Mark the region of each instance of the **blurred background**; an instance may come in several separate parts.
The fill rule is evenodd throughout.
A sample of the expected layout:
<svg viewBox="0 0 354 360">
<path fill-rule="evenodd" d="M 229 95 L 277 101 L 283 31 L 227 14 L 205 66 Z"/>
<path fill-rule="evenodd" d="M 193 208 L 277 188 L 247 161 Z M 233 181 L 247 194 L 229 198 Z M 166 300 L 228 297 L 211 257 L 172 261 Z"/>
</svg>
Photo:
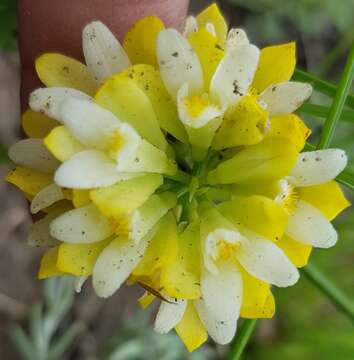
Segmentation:
<svg viewBox="0 0 354 360">
<path fill-rule="evenodd" d="M 133 298 L 143 291 L 132 287 L 127 287 L 105 302 L 97 298 L 88 284 L 80 294 L 74 297 L 72 289 L 72 279 L 68 278 L 39 282 L 36 277 L 40 251 L 26 246 L 26 234 L 29 223 L 28 205 L 19 192 L 0 180 L 0 359 L 8 360 L 19 359 L 39 360 L 72 359 L 98 359 L 121 360 L 155 359 L 168 360 L 197 359 L 225 359 L 229 348 L 208 344 L 192 355 L 188 354 L 174 334 L 159 336 L 154 334 L 151 327 L 151 314 L 139 310 Z M 337 82 L 343 69 L 346 57 L 354 39 L 353 24 L 354 0 L 224 0 L 218 2 L 231 26 L 243 27 L 247 32 L 251 41 L 259 46 L 296 40 L 298 51 L 298 67 L 330 81 Z M 276 290 L 277 312 L 273 319 L 260 321 L 244 356 L 244 360 L 296 360 L 354 360 L 354 328 L 350 320 L 335 308 L 327 298 L 303 276 L 298 284 L 292 288 Z M 16 40 L 16 0 L 0 0 L 0 174 L 1 180 L 11 166 L 6 156 L 7 148 L 21 137 L 19 99 L 19 64 Z M 312 260 L 353 299 L 354 295 L 354 211 L 348 210 L 334 222 L 341 236 L 338 245 L 331 250 L 316 251 Z M 354 126 L 349 123 L 339 123 L 333 145 L 346 149 L 351 159 L 349 170 L 354 174 Z M 310 142 L 315 143 L 324 120 L 305 117 L 306 122 L 314 130 Z M 191 13 L 196 13 L 211 2 L 206 0 L 191 0 Z M 330 100 L 315 93 L 310 102 L 317 104 L 330 105 Z"/>
</svg>

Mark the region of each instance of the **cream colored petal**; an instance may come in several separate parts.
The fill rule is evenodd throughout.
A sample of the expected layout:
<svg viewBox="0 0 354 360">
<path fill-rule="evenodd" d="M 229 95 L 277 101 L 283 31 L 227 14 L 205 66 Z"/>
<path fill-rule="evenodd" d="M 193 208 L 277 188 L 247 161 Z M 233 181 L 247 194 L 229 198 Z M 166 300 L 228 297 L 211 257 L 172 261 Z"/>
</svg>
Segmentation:
<svg viewBox="0 0 354 360">
<path fill-rule="evenodd" d="M 130 61 L 124 49 L 116 38 L 106 25 L 99 21 L 94 21 L 85 26 L 82 33 L 83 49 L 86 63 L 91 73 L 98 83 L 103 83 L 106 79 L 130 66 Z"/>
<path fill-rule="evenodd" d="M 242 301 L 242 278 L 235 264 L 231 263 L 224 263 L 219 268 L 219 272 L 216 276 L 206 271 L 202 272 L 201 280 L 202 300 L 198 300 L 194 302 L 200 318 L 203 324 L 214 341 L 223 345 L 229 343 L 235 335 Z"/>
<path fill-rule="evenodd" d="M 85 150 L 74 155 L 60 166 L 56 172 L 54 179 L 57 185 L 76 189 L 89 189 L 99 187 L 104 187 L 109 186 L 119 181 L 125 180 L 135 176 L 135 174 L 130 174 L 119 172 L 117 169 L 117 164 L 102 152 L 95 150 Z"/>
<path fill-rule="evenodd" d="M 50 213 L 43 218 L 30 225 L 28 233 L 28 237 L 27 242 L 30 246 L 37 247 L 41 247 L 54 246 L 59 244 L 58 240 L 51 236 L 50 231 L 50 224 L 58 215 L 54 213 Z"/>
<path fill-rule="evenodd" d="M 29 105 L 32 110 L 43 113 L 51 118 L 56 120 L 62 122 L 60 114 L 60 109 L 63 101 L 69 97 L 73 97 L 86 100 L 90 100 L 92 98 L 81 91 L 70 88 L 58 87 L 51 87 L 47 88 L 40 88 L 34 91 L 30 94 L 29 101 Z"/>
<path fill-rule="evenodd" d="M 183 32 L 183 36 L 187 38 L 188 36 L 194 32 L 196 32 L 198 31 L 198 27 L 196 18 L 193 16 L 188 16 L 186 19 Z"/>
<path fill-rule="evenodd" d="M 10 158 L 15 164 L 20 165 L 36 170 L 47 173 L 52 173 L 56 170 L 60 163 L 47 149 L 44 145 L 42 139 L 27 139 L 19 141 L 10 147 L 8 154 Z"/>
<path fill-rule="evenodd" d="M 112 235 L 112 231 L 110 223 L 108 221 L 99 211 L 94 205 L 90 204 L 76 209 L 71 210 L 61 215 L 51 222 L 50 227 L 50 232 L 53 237 L 61 241 L 80 244 L 81 243 L 91 243 L 100 241 Z"/>
<path fill-rule="evenodd" d="M 344 150 L 338 149 L 326 149 L 324 150 L 320 150 L 300 153 L 296 163 L 288 179 L 293 185 L 298 187 L 322 184 L 334 179 L 339 174 L 343 171 L 347 164 L 348 159 Z"/>
<path fill-rule="evenodd" d="M 175 100 L 179 89 L 184 83 L 188 83 L 191 93 L 200 93 L 203 88 L 203 74 L 201 65 L 196 54 L 188 42 L 177 30 L 172 29 L 168 29 L 160 32 L 158 36 L 157 45 L 157 56 L 162 78 L 165 85 L 172 98 Z"/>
<path fill-rule="evenodd" d="M 157 333 L 162 334 L 166 334 L 176 326 L 182 319 L 186 309 L 187 305 L 187 301 L 183 299 L 179 299 L 167 298 L 171 302 L 162 301 L 159 307 L 158 313 L 157 313 L 154 325 L 154 329 Z"/>
<path fill-rule="evenodd" d="M 66 127 L 70 130 L 71 134 L 85 146 L 91 147 L 103 150 L 107 147 L 107 144 L 110 140 L 114 132 L 119 130 L 121 122 L 118 118 L 109 111 L 90 101 L 74 98 L 67 98 L 62 104 L 61 111 L 61 118 Z"/>
<path fill-rule="evenodd" d="M 301 243 L 321 248 L 328 248 L 333 246 L 336 244 L 338 237 L 336 230 L 333 226 L 319 210 L 305 201 L 299 200 L 297 203 L 294 214 L 290 216 L 287 228 L 285 233 L 293 239 Z"/>
<path fill-rule="evenodd" d="M 249 44 L 249 41 L 246 33 L 243 29 L 237 28 L 233 28 L 229 30 L 226 41 L 226 47 L 227 51 L 229 51 L 240 45 L 245 45 Z"/>
<path fill-rule="evenodd" d="M 61 188 L 55 184 L 51 184 L 43 189 L 38 193 L 36 194 L 31 203 L 30 209 L 32 214 L 35 214 L 44 209 L 52 205 L 58 201 L 65 199 L 65 196 Z"/>
<path fill-rule="evenodd" d="M 310 84 L 298 82 L 288 81 L 272 85 L 265 89 L 260 95 L 259 100 L 264 102 L 267 106 L 268 111 L 271 116 L 276 116 L 280 115 L 289 114 L 296 110 L 311 96 L 312 92 L 312 87 Z"/>
<path fill-rule="evenodd" d="M 232 104 L 236 104 L 243 96 L 247 94 L 248 89 L 253 80 L 254 75 L 257 67 L 260 52 L 257 47 L 251 44 L 243 44 L 245 45 L 240 45 L 227 52 L 219 64 L 211 80 L 210 89 L 210 96 L 213 101 L 220 104 L 225 108 Z"/>
<path fill-rule="evenodd" d="M 189 93 L 189 87 L 186 82 L 178 91 L 177 96 L 177 100 L 178 112 L 180 119 L 182 123 L 193 128 L 199 128 L 204 126 L 214 119 L 222 115 L 221 109 L 217 106 L 211 103 L 207 100 L 204 105 L 199 104 L 199 103 L 203 102 L 203 96 L 208 96 L 205 94 L 197 98 L 188 99 Z M 198 104 L 194 104 L 193 103 L 198 102 Z"/>
<path fill-rule="evenodd" d="M 265 239 L 258 235 L 248 231 L 242 231 L 247 238 L 248 239 L 243 240 L 240 247 L 235 253 L 237 259 L 249 274 L 265 282 L 281 287 L 285 287 L 290 286 L 296 283 L 299 277 L 298 271 L 296 268 L 286 256 L 281 249 L 276 246 L 272 241 Z"/>
<path fill-rule="evenodd" d="M 126 238 L 118 237 L 111 242 L 101 253 L 96 262 L 93 272 L 93 286 L 97 295 L 104 298 L 111 296 L 122 284 L 128 277 L 139 262 L 145 251 L 148 241 L 148 237 L 144 238 L 139 244 L 134 244 Z"/>
</svg>

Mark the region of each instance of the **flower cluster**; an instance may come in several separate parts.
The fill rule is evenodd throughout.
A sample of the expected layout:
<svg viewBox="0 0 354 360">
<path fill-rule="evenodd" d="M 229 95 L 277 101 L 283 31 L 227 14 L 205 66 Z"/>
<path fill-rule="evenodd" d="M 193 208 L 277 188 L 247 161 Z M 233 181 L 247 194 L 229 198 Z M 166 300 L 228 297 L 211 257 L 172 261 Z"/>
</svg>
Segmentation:
<svg viewBox="0 0 354 360">
<path fill-rule="evenodd" d="M 336 244 L 337 234 L 330 221 L 349 205 L 334 178 L 346 167 L 346 154 L 339 149 L 302 152 L 310 131 L 299 117 L 293 113 L 312 93 L 311 85 L 291 81 L 296 59 L 294 42 L 261 49 L 250 43 L 243 29 L 229 29 L 215 3 L 195 17 L 188 17 L 183 35 L 174 29 L 166 29 L 159 18 L 151 15 L 140 20 L 126 33 L 122 46 L 105 25 L 95 20 L 83 29 L 83 49 L 86 65 L 60 54 L 52 53 L 42 55 L 36 61 L 37 74 L 46 87 L 35 90 L 29 98 L 30 109 L 23 114 L 23 128 L 28 137 L 12 146 L 8 155 L 18 166 L 7 175 L 7 180 L 20 188 L 31 202 L 31 212 L 46 214 L 31 226 L 28 241 L 30 245 L 47 248 L 40 265 L 39 279 L 69 274 L 77 277 L 77 291 L 90 276 L 98 297 L 112 296 L 124 282 L 140 284 L 147 292 L 138 300 L 145 309 L 154 300 L 161 301 L 154 325 L 156 332 L 165 333 L 174 328 L 190 351 L 201 345 L 209 335 L 219 344 L 226 344 L 234 337 L 239 318 L 272 317 L 276 308 L 270 286 L 286 287 L 295 284 L 299 277 L 298 268 L 307 264 L 312 247 L 327 248 Z"/>
</svg>

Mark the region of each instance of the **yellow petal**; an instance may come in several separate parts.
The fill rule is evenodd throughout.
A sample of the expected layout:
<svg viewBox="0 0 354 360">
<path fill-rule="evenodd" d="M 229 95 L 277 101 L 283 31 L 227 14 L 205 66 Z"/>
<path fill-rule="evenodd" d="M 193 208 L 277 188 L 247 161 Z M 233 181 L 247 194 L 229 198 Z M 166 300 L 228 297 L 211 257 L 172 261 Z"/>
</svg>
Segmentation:
<svg viewBox="0 0 354 360">
<path fill-rule="evenodd" d="M 296 148 L 292 143 L 285 139 L 276 137 L 268 137 L 261 142 L 255 145 L 249 146 L 239 152 L 230 159 L 223 162 L 214 170 L 209 173 L 207 181 L 211 184 L 220 184 L 241 183 L 255 184 L 261 182 L 269 182 L 280 179 L 289 174 L 295 164 L 298 156 L 298 152 Z"/>
<path fill-rule="evenodd" d="M 181 122 L 179 119 L 176 106 L 167 91 L 161 79 L 159 71 L 150 65 L 140 64 L 131 67 L 120 73 L 117 77 L 131 78 L 136 83 L 149 99 L 152 105 L 159 124 L 161 128 L 169 133 L 182 142 L 187 142 L 187 135 Z"/>
<path fill-rule="evenodd" d="M 263 309 L 270 290 L 270 285 L 254 277 L 247 273 L 244 269 L 240 267 L 242 275 L 243 283 L 243 296 L 241 310 L 241 317 L 248 318 L 257 318 L 261 310 Z"/>
<path fill-rule="evenodd" d="M 86 93 L 87 94 L 93 96 L 97 88 L 97 85 L 95 81 L 85 65 L 75 59 L 56 53 L 46 53 L 37 58 L 35 62 L 35 66 L 39 79 L 48 87 L 67 87 L 76 89 Z"/>
<path fill-rule="evenodd" d="M 87 205 L 91 202 L 90 195 L 90 190 L 74 189 L 73 188 L 72 195 L 72 201 L 75 208 L 81 207 Z"/>
<path fill-rule="evenodd" d="M 112 238 L 110 238 L 96 243 L 88 244 L 80 244 L 64 243 L 59 246 L 58 252 L 57 267 L 60 271 L 78 276 L 88 276 L 92 275 L 93 269 L 97 259 L 100 254 L 104 248 L 108 245 Z"/>
<path fill-rule="evenodd" d="M 31 196 L 35 196 L 38 192 L 49 185 L 53 183 L 53 176 L 50 174 L 41 172 L 24 167 L 18 165 L 14 170 L 10 171 L 6 177 L 6 181 L 18 187 L 22 191 L 27 194 Z"/>
<path fill-rule="evenodd" d="M 157 188 L 157 187 L 161 185 L 163 180 L 161 175 L 155 174 L 147 174 L 142 176 L 121 182 L 111 186 L 90 191 L 90 197 L 93 202 L 108 219 L 114 223 L 124 227 L 128 225 L 132 212 L 141 206 Z"/>
<path fill-rule="evenodd" d="M 177 325 L 175 329 L 178 335 L 181 339 L 190 353 L 202 345 L 207 339 L 208 335 L 202 323 L 201 322 L 192 302 L 189 301 L 183 317 L 181 321 Z"/>
<path fill-rule="evenodd" d="M 56 263 L 57 265 L 58 251 L 58 246 L 56 246 L 46 252 L 42 257 L 38 274 L 37 273 L 38 279 L 45 279 L 51 277 L 63 275 L 64 273 L 57 268 Z"/>
<path fill-rule="evenodd" d="M 202 67 L 204 76 L 204 90 L 208 92 L 210 81 L 215 72 L 217 66 L 224 55 L 224 51 L 222 47 L 218 42 L 217 38 L 212 35 L 204 28 L 203 28 L 196 32 L 192 32 L 189 36 L 188 39 L 192 47 L 196 53 L 198 57 Z"/>
<path fill-rule="evenodd" d="M 136 22 L 126 34 L 123 42 L 123 46 L 132 64 L 149 64 L 155 67 L 157 66 L 156 51 L 156 42 L 158 33 L 165 28 L 163 22 L 156 16 L 146 16 Z"/>
<path fill-rule="evenodd" d="M 161 269 L 160 283 L 167 295 L 171 297 L 190 299 L 197 299 L 201 297 L 200 286 L 200 256 L 199 224 L 195 223 L 191 223 L 179 237 L 178 242 L 178 248 L 179 250 L 177 258 L 171 265 Z"/>
<path fill-rule="evenodd" d="M 156 233 L 149 243 L 148 247 L 145 252 L 143 257 L 138 265 L 133 271 L 133 275 L 140 276 L 149 276 L 162 267 L 166 267 L 173 263 L 177 256 L 178 250 L 178 241 L 177 226 L 175 218 L 173 214 L 169 211 L 160 221 L 158 225 L 158 229 Z"/>
<path fill-rule="evenodd" d="M 52 119 L 41 113 L 32 111 L 33 110 L 29 109 L 22 115 L 22 126 L 25 133 L 29 138 L 43 138 L 47 136 L 53 128 L 54 128 L 60 124 L 57 121 Z"/>
<path fill-rule="evenodd" d="M 148 308 L 155 299 L 156 298 L 155 295 L 152 294 L 147 291 L 138 299 L 138 302 L 141 308 L 145 310 L 146 309 Z"/>
<path fill-rule="evenodd" d="M 261 318 L 271 318 L 274 316 L 275 312 L 275 302 L 274 297 L 270 289 L 269 288 L 268 293 L 263 306 L 260 306 L 252 308 L 253 309 L 247 308 L 241 309 L 241 317 L 246 318 L 254 319 Z"/>
<path fill-rule="evenodd" d="M 298 188 L 296 190 L 301 200 L 305 201 L 309 203 L 317 208 L 325 215 L 328 220 L 332 220 L 340 213 L 345 209 L 351 205 L 349 201 L 346 198 L 342 190 L 339 185 L 336 181 L 331 181 L 326 183 L 318 185 Z"/>
<path fill-rule="evenodd" d="M 148 97 L 135 81 L 129 78 L 125 78 L 118 75 L 113 77 L 104 83 L 96 94 L 95 99 L 98 104 L 111 112 L 121 120 L 130 123 L 143 138 L 160 149 L 166 151 L 168 146 L 167 142 L 160 128 L 152 105 Z"/>
<path fill-rule="evenodd" d="M 286 139 L 293 143 L 296 147 L 298 151 L 302 150 L 305 144 L 306 140 L 310 135 L 311 131 L 301 119 L 297 115 L 293 114 L 289 114 L 280 116 L 272 117 L 270 121 L 270 127 L 266 133 L 266 137 L 281 137 Z"/>
<path fill-rule="evenodd" d="M 277 242 L 277 246 L 282 249 L 290 260 L 295 266 L 299 268 L 307 265 L 312 250 L 312 246 L 300 243 L 296 241 L 285 235 Z"/>
<path fill-rule="evenodd" d="M 243 197 L 236 197 L 231 201 L 222 203 L 218 208 L 223 215 L 237 226 L 243 227 L 259 234 L 270 240 L 276 241 L 281 238 L 286 228 L 288 220 L 288 215 L 285 209 L 281 205 L 276 203 L 272 200 L 264 196 L 254 195 L 255 196 Z"/>
<path fill-rule="evenodd" d="M 204 28 L 209 22 L 214 26 L 217 38 L 223 44 L 226 39 L 228 28 L 226 22 L 217 5 L 214 3 L 208 7 L 198 14 L 196 18 L 197 22 L 199 28 Z"/>
<path fill-rule="evenodd" d="M 58 126 L 51 131 L 44 139 L 44 144 L 53 155 L 59 160 L 63 162 L 71 158 L 75 154 L 85 149 L 83 145 L 76 140 L 65 126 Z"/>
<path fill-rule="evenodd" d="M 296 63 L 296 46 L 295 42 L 292 42 L 284 44 L 271 46 L 262 49 L 261 52 L 258 67 L 253 82 L 252 86 L 261 92 L 270 85 L 290 80 L 294 71 Z"/>
<path fill-rule="evenodd" d="M 224 119 L 214 138 L 213 147 L 218 150 L 226 148 L 244 145 L 251 145 L 259 143 L 263 138 L 265 133 L 268 116 L 268 112 L 259 105 L 254 96 L 245 96 L 236 106 L 232 108 L 225 114 Z"/>
</svg>

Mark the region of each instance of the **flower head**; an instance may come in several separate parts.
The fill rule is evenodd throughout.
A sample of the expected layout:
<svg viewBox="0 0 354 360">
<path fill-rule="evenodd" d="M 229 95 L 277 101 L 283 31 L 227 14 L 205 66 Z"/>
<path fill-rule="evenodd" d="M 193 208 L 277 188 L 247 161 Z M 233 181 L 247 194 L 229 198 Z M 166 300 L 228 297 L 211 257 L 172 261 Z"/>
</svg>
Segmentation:
<svg viewBox="0 0 354 360">
<path fill-rule="evenodd" d="M 105 25 L 96 21 L 83 29 L 83 50 L 87 66 L 60 54 L 44 54 L 36 62 L 37 74 L 47 87 L 35 90 L 30 97 L 30 109 L 23 115 L 23 127 L 29 138 L 14 145 L 8 153 L 17 166 L 6 179 L 20 188 L 31 202 L 31 213 L 45 212 L 44 217 L 32 225 L 29 235 L 29 244 L 48 248 L 41 261 L 39 278 L 71 274 L 77 277 L 77 290 L 90 276 L 97 295 L 104 298 L 113 295 L 125 281 L 140 284 L 147 292 L 138 300 L 144 308 L 157 298 L 161 300 L 155 323 L 155 330 L 162 334 L 175 329 L 190 351 L 197 348 L 210 336 L 219 344 L 229 343 L 235 334 L 238 318 L 272 317 L 276 308 L 271 286 L 285 287 L 293 285 L 300 278 L 297 268 L 307 264 L 312 247 L 328 248 L 337 242 L 337 234 L 330 221 L 349 205 L 334 178 L 346 167 L 347 158 L 343 150 L 335 149 L 301 152 L 311 131 L 294 112 L 311 94 L 312 90 L 309 84 L 290 81 L 295 65 L 295 44 L 291 43 L 259 49 L 250 43 L 243 29 L 228 29 L 216 5 L 212 5 L 196 17 L 188 17 L 183 35 L 174 29 L 165 29 L 160 19 L 150 16 L 138 21 L 127 34 L 122 46 Z"/>
</svg>

